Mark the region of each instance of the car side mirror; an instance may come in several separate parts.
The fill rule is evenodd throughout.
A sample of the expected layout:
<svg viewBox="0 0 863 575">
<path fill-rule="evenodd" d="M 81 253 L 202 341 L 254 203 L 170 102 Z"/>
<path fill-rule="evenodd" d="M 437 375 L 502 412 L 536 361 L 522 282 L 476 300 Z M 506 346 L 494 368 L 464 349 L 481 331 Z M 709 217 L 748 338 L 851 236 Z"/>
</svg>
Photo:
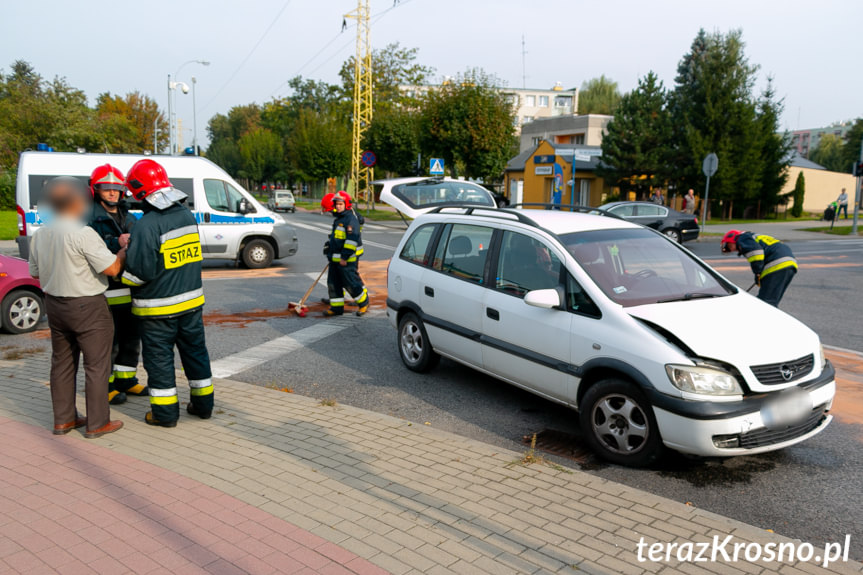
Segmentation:
<svg viewBox="0 0 863 575">
<path fill-rule="evenodd" d="M 242 214 L 256 213 L 256 208 L 246 199 L 242 199 L 239 205 L 239 212 Z"/>
<path fill-rule="evenodd" d="M 541 289 L 528 292 L 524 297 L 524 302 L 528 305 L 544 309 L 549 309 L 560 308 L 562 304 L 560 294 L 557 289 Z"/>
</svg>

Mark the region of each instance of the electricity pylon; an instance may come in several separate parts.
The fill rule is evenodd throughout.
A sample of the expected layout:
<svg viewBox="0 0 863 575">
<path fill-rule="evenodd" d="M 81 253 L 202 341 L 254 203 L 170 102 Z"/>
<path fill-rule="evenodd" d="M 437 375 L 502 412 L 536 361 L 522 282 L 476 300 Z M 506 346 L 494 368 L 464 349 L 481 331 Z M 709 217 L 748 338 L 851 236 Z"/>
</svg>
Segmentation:
<svg viewBox="0 0 863 575">
<path fill-rule="evenodd" d="M 367 206 L 375 201 L 370 189 L 370 183 L 373 179 L 373 168 L 362 164 L 363 136 L 371 124 L 373 111 L 372 52 L 370 42 L 370 11 L 369 0 L 357 0 L 357 9 L 344 16 L 357 21 L 356 49 L 354 75 L 352 157 L 351 178 L 354 184 L 357 200 L 366 199 Z"/>
</svg>

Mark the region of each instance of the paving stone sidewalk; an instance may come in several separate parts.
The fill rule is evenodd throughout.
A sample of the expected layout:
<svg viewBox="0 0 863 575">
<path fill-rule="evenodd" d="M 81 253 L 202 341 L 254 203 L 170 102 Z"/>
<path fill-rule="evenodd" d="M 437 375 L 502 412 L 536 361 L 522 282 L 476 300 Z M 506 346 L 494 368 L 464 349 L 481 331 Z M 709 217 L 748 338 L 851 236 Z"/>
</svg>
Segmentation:
<svg viewBox="0 0 863 575">
<path fill-rule="evenodd" d="M 215 523 L 228 526 L 241 519 L 231 505 L 259 511 L 288 525 L 277 536 L 305 533 L 316 538 L 300 552 L 312 551 L 328 561 L 319 569 L 304 562 L 305 568 L 321 572 L 346 568 L 358 573 L 374 565 L 393 574 L 573 573 L 610 574 L 670 573 L 713 574 L 752 573 L 860 573 L 863 569 L 861 562 L 835 563 L 828 570 L 806 562 L 639 562 L 637 542 L 707 542 L 730 535 L 738 542 L 777 543 L 792 541 L 777 534 L 580 472 L 540 465 L 523 466 L 517 462 L 522 455 L 422 425 L 347 406 L 323 406 L 319 400 L 229 380 L 216 380 L 217 414 L 208 422 L 183 416 L 177 429 L 147 427 L 141 420 L 148 406 L 145 398 L 134 398 L 112 412 L 127 424 L 120 432 L 89 441 L 77 432 L 58 438 L 51 435 L 47 352 L 14 361 L 0 361 L 0 417 L 30 425 L 0 421 L 3 442 L 16 441 L 15 437 L 37 434 L 39 443 L 54 453 L 82 450 L 110 459 L 113 451 L 131 466 L 141 466 L 140 481 L 125 484 L 134 495 L 139 484 L 148 488 L 152 511 L 163 507 L 182 518 L 185 480 L 200 486 L 196 497 L 213 497 L 214 505 L 207 508 Z M 186 566 L 211 572 L 268 573 L 260 564 L 244 565 L 230 553 L 215 552 L 209 563 Z M 245 550 L 246 561 L 260 559 L 246 532 L 241 542 L 224 539 L 225 545 Z M 124 564 L 131 573 L 167 572 L 165 565 L 138 570 Z M 4 530 L 21 523 L 13 513 L 5 513 Z M 156 485 L 173 498 L 151 498 Z M 0 541 L 0 558 L 7 562 L 8 545 Z M 176 536 L 193 540 L 177 522 Z M 12 439 L 3 429 L 16 424 Z M 160 539 L 170 549 L 171 533 Z M 154 558 L 159 549 L 140 553 Z M 0 474 L 9 464 L 0 458 Z M 110 531 L 120 534 L 121 520 Z M 288 566 L 277 572 L 297 572 Z M 50 566 L 37 550 L 34 555 Z"/>
</svg>

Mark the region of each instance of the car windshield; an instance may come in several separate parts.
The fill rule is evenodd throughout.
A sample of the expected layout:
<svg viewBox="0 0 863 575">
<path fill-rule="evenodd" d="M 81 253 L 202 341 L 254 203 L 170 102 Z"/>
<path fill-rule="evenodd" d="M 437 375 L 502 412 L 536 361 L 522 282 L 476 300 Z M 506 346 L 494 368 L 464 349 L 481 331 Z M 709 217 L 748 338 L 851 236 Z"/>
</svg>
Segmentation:
<svg viewBox="0 0 863 575">
<path fill-rule="evenodd" d="M 481 187 L 471 183 L 462 181 L 447 181 L 425 180 L 419 182 L 396 185 L 392 191 L 393 195 L 404 202 L 412 208 L 429 208 L 441 206 L 463 205 L 467 204 L 494 207 L 496 204 L 490 192 Z"/>
<path fill-rule="evenodd" d="M 672 242 L 652 231 L 645 229 L 609 229 L 565 234 L 560 236 L 567 250 L 609 298 L 625 307 L 726 296 L 735 293 L 736 289 L 712 270 Z"/>
</svg>

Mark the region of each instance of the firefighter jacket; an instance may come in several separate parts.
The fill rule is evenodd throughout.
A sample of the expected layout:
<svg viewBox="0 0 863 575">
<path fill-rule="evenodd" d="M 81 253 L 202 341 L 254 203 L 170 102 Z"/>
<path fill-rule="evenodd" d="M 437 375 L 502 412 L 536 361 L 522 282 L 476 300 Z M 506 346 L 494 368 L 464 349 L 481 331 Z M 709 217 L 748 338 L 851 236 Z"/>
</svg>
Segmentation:
<svg viewBox="0 0 863 575">
<path fill-rule="evenodd" d="M 116 254 L 121 248 L 119 241 L 120 235 L 130 233 L 137 221 L 135 215 L 130 215 L 126 203 L 121 201 L 118 205 L 118 221 L 107 212 L 99 201 L 95 201 L 93 207 L 90 221 L 88 225 L 94 229 L 103 240 L 111 252 Z M 109 305 L 131 305 L 131 292 L 129 287 L 125 286 L 119 281 L 109 278 L 109 285 L 105 295 Z"/>
<path fill-rule="evenodd" d="M 762 278 L 774 272 L 788 268 L 798 269 L 798 265 L 790 248 L 778 240 L 768 235 L 756 235 L 750 232 L 744 232 L 737 237 L 736 241 L 738 249 L 738 253 L 747 259 L 755 275 Z"/>
<path fill-rule="evenodd" d="M 164 318 L 177 316 L 202 307 L 204 303 L 201 274 L 202 250 L 197 224 L 194 216 L 184 204 L 176 203 L 161 211 L 143 203 L 145 212 L 134 228 L 126 255 L 125 270 L 122 276 L 123 283 L 132 287 L 132 313 L 142 318 Z"/>
<path fill-rule="evenodd" d="M 330 262 L 338 263 L 343 260 L 354 263 L 363 253 L 361 236 L 360 223 L 355 213 L 351 210 L 346 210 L 341 213 L 335 215 L 331 234 L 329 234 L 327 255 Z"/>
</svg>

